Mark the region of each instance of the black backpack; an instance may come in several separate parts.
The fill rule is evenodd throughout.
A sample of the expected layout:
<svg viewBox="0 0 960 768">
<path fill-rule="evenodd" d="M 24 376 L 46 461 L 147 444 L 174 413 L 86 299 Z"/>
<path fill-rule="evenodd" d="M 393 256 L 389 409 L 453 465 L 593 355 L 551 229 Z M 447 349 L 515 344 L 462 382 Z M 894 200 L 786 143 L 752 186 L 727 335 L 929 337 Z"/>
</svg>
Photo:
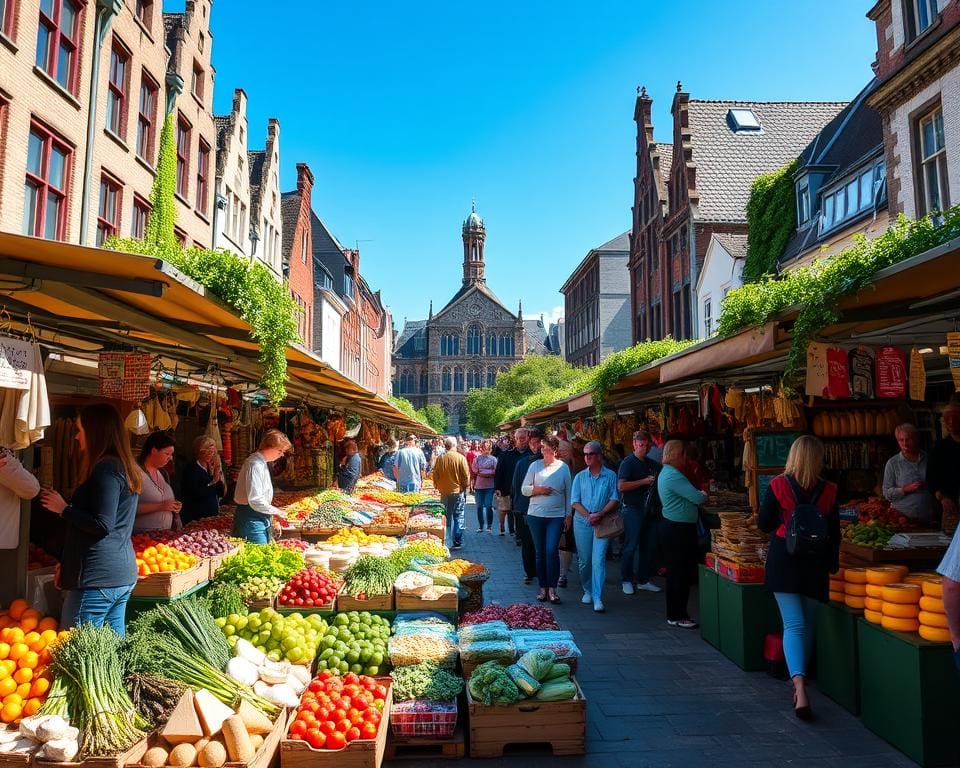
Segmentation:
<svg viewBox="0 0 960 768">
<path fill-rule="evenodd" d="M 654 473 L 654 482 L 649 488 L 644 501 L 644 510 L 646 519 L 661 519 L 663 508 L 658 489 L 658 485 L 659 467 Z"/>
<path fill-rule="evenodd" d="M 825 560 L 829 553 L 829 529 L 827 519 L 816 506 L 825 484 L 822 480 L 817 484 L 809 498 L 805 501 L 805 494 L 793 477 L 786 475 L 797 503 L 792 512 L 791 519 L 786 531 L 786 548 L 788 553 L 796 557 L 807 560 Z"/>
</svg>

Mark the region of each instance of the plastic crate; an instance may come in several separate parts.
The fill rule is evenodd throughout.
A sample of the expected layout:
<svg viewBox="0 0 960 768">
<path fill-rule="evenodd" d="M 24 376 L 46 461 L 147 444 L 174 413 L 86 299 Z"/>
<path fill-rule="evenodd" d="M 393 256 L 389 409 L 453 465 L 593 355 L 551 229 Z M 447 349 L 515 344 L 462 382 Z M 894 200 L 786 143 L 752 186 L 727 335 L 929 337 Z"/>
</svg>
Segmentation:
<svg viewBox="0 0 960 768">
<path fill-rule="evenodd" d="M 390 714 L 390 722 L 393 733 L 397 738 L 420 737 L 452 738 L 458 718 L 457 700 L 441 702 L 420 699 L 395 703 Z"/>
</svg>

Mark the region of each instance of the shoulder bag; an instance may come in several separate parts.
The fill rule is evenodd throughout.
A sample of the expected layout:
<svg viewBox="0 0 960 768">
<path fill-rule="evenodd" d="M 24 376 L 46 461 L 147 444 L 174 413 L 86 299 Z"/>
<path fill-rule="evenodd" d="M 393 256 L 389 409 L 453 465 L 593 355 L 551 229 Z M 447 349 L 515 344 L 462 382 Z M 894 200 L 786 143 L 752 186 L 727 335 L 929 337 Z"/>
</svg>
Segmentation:
<svg viewBox="0 0 960 768">
<path fill-rule="evenodd" d="M 603 516 L 596 526 L 594 526 L 594 535 L 598 538 L 603 539 L 616 538 L 624 533 L 624 518 L 619 508 Z"/>
</svg>

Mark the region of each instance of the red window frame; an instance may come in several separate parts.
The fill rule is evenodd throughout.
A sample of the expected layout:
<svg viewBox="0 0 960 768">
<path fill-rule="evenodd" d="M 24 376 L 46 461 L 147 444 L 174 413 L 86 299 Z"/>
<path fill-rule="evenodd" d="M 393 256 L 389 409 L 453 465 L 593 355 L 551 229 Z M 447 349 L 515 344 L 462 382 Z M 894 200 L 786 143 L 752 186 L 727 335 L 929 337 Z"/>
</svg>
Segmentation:
<svg viewBox="0 0 960 768">
<path fill-rule="evenodd" d="M 101 177 L 97 224 L 96 245 L 101 248 L 106 238 L 119 234 L 122 211 L 123 184 L 107 173 L 103 173 Z"/>
<path fill-rule="evenodd" d="M 192 74 L 191 91 L 194 96 L 202 101 L 204 94 L 204 79 L 205 75 L 203 67 L 198 61 L 194 60 L 193 65 Z"/>
<path fill-rule="evenodd" d="M 133 202 L 133 211 L 131 229 L 131 234 L 133 238 L 144 240 L 149 223 L 151 208 L 149 201 L 140 196 L 135 194 Z"/>
<path fill-rule="evenodd" d="M 39 20 L 37 44 L 36 63 L 46 74 L 76 97 L 79 87 L 80 45 L 80 32 L 82 19 L 83 5 L 73 0 L 49 0 L 52 16 L 44 12 L 42 4 L 39 13 Z M 63 10 L 65 4 L 74 10 L 74 22 L 72 31 L 61 29 Z M 57 76 L 60 66 L 61 48 L 69 58 L 66 71 L 67 82 L 63 83 Z M 48 35 L 45 60 L 41 59 L 42 52 L 40 42 L 44 30 Z"/>
<path fill-rule="evenodd" d="M 15 41 L 17 6 L 17 0 L 0 0 L 0 34 L 2 34 L 12 41 Z"/>
<path fill-rule="evenodd" d="M 152 31 L 153 4 L 153 0 L 136 0 L 135 9 L 135 15 L 138 20 L 148 31 Z"/>
<path fill-rule="evenodd" d="M 189 158 L 192 126 L 182 113 L 178 113 L 176 136 L 177 168 L 176 185 L 176 193 L 186 200 L 188 196 L 189 166 Z"/>
<path fill-rule="evenodd" d="M 196 195 L 195 206 L 198 211 L 205 214 L 207 210 L 208 184 L 209 179 L 210 147 L 202 138 L 198 143 L 196 186 Z"/>
<path fill-rule="evenodd" d="M 136 141 L 136 153 L 142 159 L 151 164 L 154 153 L 159 86 L 146 70 L 142 70 L 138 109 L 138 123 Z"/>
<path fill-rule="evenodd" d="M 65 140 L 38 122 L 32 121 L 29 134 L 35 135 L 41 139 L 40 170 L 39 175 L 31 172 L 29 166 L 29 149 L 25 179 L 25 194 L 27 185 L 36 188 L 36 199 L 40 204 L 34 215 L 34 225 L 32 231 L 25 229 L 26 234 L 45 238 L 47 209 L 46 202 L 51 195 L 59 201 L 58 218 L 55 227 L 54 238 L 60 240 L 65 239 L 67 224 L 72 167 L 73 149 Z M 49 180 L 51 151 L 55 148 L 65 154 L 62 188 L 55 187 Z M 25 196 L 25 224 L 28 210 Z"/>
<path fill-rule="evenodd" d="M 115 36 L 111 47 L 109 68 L 106 118 L 108 130 L 121 138 L 125 139 L 126 135 L 130 73 L 130 66 L 132 59 L 130 52 Z"/>
</svg>

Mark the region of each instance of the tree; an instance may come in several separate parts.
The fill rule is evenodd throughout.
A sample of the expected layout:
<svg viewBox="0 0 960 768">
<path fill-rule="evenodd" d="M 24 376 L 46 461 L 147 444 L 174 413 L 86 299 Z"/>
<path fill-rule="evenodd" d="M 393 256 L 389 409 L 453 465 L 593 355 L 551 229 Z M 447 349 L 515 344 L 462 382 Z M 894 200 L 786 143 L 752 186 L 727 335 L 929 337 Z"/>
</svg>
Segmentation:
<svg viewBox="0 0 960 768">
<path fill-rule="evenodd" d="M 438 433 L 443 434 L 446 430 L 448 426 L 448 418 L 441 406 L 434 404 L 428 404 L 418 411 L 419 417 L 421 421 L 427 424 Z"/>
<path fill-rule="evenodd" d="M 504 394 L 495 388 L 488 389 L 473 389 L 467 394 L 466 401 L 467 422 L 466 427 L 468 432 L 476 434 L 487 435 L 493 434 L 496 430 L 496 425 L 503 421 L 510 403 Z"/>
<path fill-rule="evenodd" d="M 497 376 L 495 389 L 504 395 L 512 406 L 520 404 L 533 395 L 543 390 L 565 388 L 581 377 L 583 372 L 556 355 L 530 355 L 507 370 Z"/>
</svg>

